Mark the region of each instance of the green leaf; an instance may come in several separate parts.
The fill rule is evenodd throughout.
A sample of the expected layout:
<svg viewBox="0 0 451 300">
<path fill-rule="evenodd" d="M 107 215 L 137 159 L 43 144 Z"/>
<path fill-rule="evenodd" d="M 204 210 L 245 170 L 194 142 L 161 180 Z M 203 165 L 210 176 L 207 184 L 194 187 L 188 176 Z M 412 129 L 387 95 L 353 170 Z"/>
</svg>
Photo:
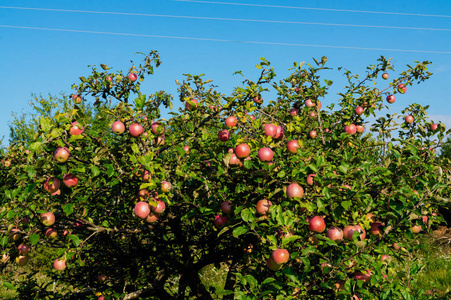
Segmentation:
<svg viewBox="0 0 451 300">
<path fill-rule="evenodd" d="M 41 116 L 39 119 L 40 121 L 40 125 L 41 129 L 43 132 L 47 132 L 50 131 L 51 127 L 51 122 L 50 120 L 45 118 Z"/>
<path fill-rule="evenodd" d="M 233 230 L 233 236 L 236 237 L 237 237 L 248 232 L 248 228 L 245 226 L 241 226 L 236 228 Z"/>
<path fill-rule="evenodd" d="M 132 151 L 137 154 L 140 152 L 138 145 L 135 143 L 133 143 L 131 147 Z"/>
<path fill-rule="evenodd" d="M 39 149 L 41 147 L 42 143 L 40 142 L 35 142 L 30 145 L 30 149 L 31 151 L 35 151 Z"/>
<path fill-rule="evenodd" d="M 68 237 L 72 242 L 75 247 L 78 247 L 80 243 L 79 237 L 75 235 L 74 235 L 70 234 L 72 235 L 68 235 Z"/>
<path fill-rule="evenodd" d="M 72 214 L 74 205 L 71 203 L 69 203 L 63 206 L 63 211 L 67 216 L 71 214 Z"/>
<path fill-rule="evenodd" d="M 249 222 L 251 215 L 252 214 L 248 208 L 246 208 L 241 211 L 241 217 L 245 222 Z"/>
<path fill-rule="evenodd" d="M 3 282 L 3 286 L 7 288 L 8 289 L 12 290 L 16 290 L 15 286 L 8 282 Z"/>
<path fill-rule="evenodd" d="M 39 242 L 40 238 L 40 236 L 39 235 L 34 233 L 35 234 L 32 234 L 29 238 L 29 242 L 30 240 L 31 245 L 35 245 Z"/>
<path fill-rule="evenodd" d="M 347 209 L 348 211 L 349 207 L 351 207 L 352 203 L 351 201 L 343 201 L 342 200 L 341 205 L 346 211 Z"/>
<path fill-rule="evenodd" d="M 301 237 L 296 235 L 292 235 L 284 238 L 283 238 L 282 242 L 282 246 L 286 245 L 298 239 L 299 238 Z"/>
<path fill-rule="evenodd" d="M 99 175 L 100 173 L 100 169 L 96 166 L 92 165 L 91 167 L 91 171 L 93 175 L 93 177 L 95 177 Z"/>
</svg>

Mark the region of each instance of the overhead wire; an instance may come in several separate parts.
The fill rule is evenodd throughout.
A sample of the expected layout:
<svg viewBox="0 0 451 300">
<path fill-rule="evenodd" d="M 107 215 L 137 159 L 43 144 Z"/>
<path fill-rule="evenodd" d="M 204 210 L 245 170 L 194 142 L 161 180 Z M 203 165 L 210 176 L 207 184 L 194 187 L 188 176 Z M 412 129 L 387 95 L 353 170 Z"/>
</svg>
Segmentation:
<svg viewBox="0 0 451 300">
<path fill-rule="evenodd" d="M 225 21 L 257 22 L 262 23 L 294 24 L 305 25 L 333 26 L 348 27 L 358 27 L 369 28 L 390 29 L 413 30 L 438 31 L 447 31 L 451 32 L 451 29 L 441 28 L 419 27 L 390 26 L 384 25 L 376 25 L 354 24 L 332 23 L 312 22 L 294 21 L 267 20 L 232 18 L 212 17 L 190 16 L 169 15 L 159 14 L 132 13 L 124 12 L 112 12 L 98 11 L 76 10 L 59 9 L 41 8 L 19 7 L 0 6 L 0 8 L 7 9 L 32 10 L 39 11 L 48 11 L 61 12 L 80 13 L 99 14 L 120 15 L 133 16 L 154 17 L 175 18 L 208 20 Z"/>
<path fill-rule="evenodd" d="M 308 7 L 288 6 L 274 5 L 256 4 L 245 3 L 225 2 L 210 1 L 198 0 L 173 0 L 171 1 L 199 3 L 212 4 L 229 5 L 258 7 L 277 8 L 293 9 L 308 10 L 329 11 L 338 12 L 361 13 L 376 14 L 399 15 L 411 16 L 428 17 L 451 18 L 451 15 L 422 14 L 415 13 L 395 12 L 382 12 L 376 11 L 354 10 L 339 9 L 325 8 L 316 8 Z"/>
<path fill-rule="evenodd" d="M 195 40 L 205 41 L 224 42 L 246 43 L 253 44 L 261 44 L 272 45 L 289 46 L 308 47 L 331 48 L 343 49 L 364 50 L 385 51 L 408 52 L 424 53 L 445 54 L 451 54 L 451 52 L 445 51 L 422 50 L 406 49 L 380 48 L 346 46 L 326 45 L 307 44 L 289 43 L 276 42 L 256 41 L 239 40 L 217 39 L 212 38 L 190 37 L 173 36 L 144 34 L 111 32 L 82 30 L 64 29 L 53 28 L 35 27 L 24 26 L 6 25 L 0 24 L 0 27 L 7 28 L 22 29 L 41 30 L 50 31 L 69 32 L 80 33 L 99 34 L 112 35 L 129 36 L 142 37 L 161 38 L 172 39 Z"/>
</svg>

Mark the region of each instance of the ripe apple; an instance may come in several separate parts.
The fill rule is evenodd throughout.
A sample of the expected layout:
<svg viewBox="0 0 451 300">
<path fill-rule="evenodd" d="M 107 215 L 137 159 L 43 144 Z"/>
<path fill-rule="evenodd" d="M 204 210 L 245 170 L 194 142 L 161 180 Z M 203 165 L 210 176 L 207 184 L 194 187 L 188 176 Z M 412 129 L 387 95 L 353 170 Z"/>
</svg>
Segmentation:
<svg viewBox="0 0 451 300">
<path fill-rule="evenodd" d="M 242 165 L 242 163 L 237 157 L 234 153 L 233 153 L 231 157 L 230 156 L 229 165 Z"/>
<path fill-rule="evenodd" d="M 245 158 L 249 156 L 250 154 L 250 146 L 245 143 L 241 143 L 235 147 L 235 153 L 238 158 Z"/>
<path fill-rule="evenodd" d="M 292 140 L 287 143 L 287 149 L 290 153 L 295 154 L 297 153 L 297 149 L 300 148 L 299 141 L 297 140 Z"/>
<path fill-rule="evenodd" d="M 316 117 L 317 116 L 316 112 L 312 111 L 310 113 L 311 118 L 312 117 Z"/>
<path fill-rule="evenodd" d="M 57 236 L 57 230 L 53 228 L 48 228 L 45 233 L 46 237 L 51 239 L 55 239 Z"/>
<path fill-rule="evenodd" d="M 264 162 L 268 162 L 272 160 L 273 158 L 273 151 L 269 148 L 260 148 L 258 152 L 258 156 L 260 160 L 260 161 Z"/>
<path fill-rule="evenodd" d="M 48 177 L 44 183 L 44 188 L 47 192 L 51 193 L 55 193 L 60 187 L 60 180 L 54 177 Z"/>
<path fill-rule="evenodd" d="M 298 114 L 298 109 L 294 108 L 293 108 L 289 111 L 290 115 L 295 116 L 299 115 Z"/>
<path fill-rule="evenodd" d="M 218 139 L 223 142 L 225 142 L 230 139 L 230 134 L 228 130 L 226 129 L 219 131 L 218 134 Z"/>
<path fill-rule="evenodd" d="M 351 125 L 346 125 L 345 128 L 345 132 L 346 132 L 351 135 L 354 135 L 356 133 L 357 129 L 355 125 L 353 124 L 349 124 Z"/>
<path fill-rule="evenodd" d="M 42 224 L 46 226 L 50 226 L 54 224 L 55 222 L 55 214 L 54 216 L 53 212 L 45 212 L 47 213 L 42 213 L 40 216 L 40 220 Z"/>
<path fill-rule="evenodd" d="M 63 271 L 66 267 L 66 260 L 63 259 L 63 260 L 56 259 L 53 264 L 53 265 L 56 270 Z"/>
<path fill-rule="evenodd" d="M 194 98 L 189 100 L 185 103 L 185 108 L 190 111 L 197 108 L 198 104 L 198 100 Z"/>
<path fill-rule="evenodd" d="M 352 240 L 354 231 L 361 233 L 360 235 L 360 239 L 363 240 L 365 239 L 366 235 L 366 233 L 364 229 L 359 225 L 347 225 L 343 231 L 344 235 L 344 238 L 348 240 Z"/>
<path fill-rule="evenodd" d="M 356 131 L 359 133 L 363 133 L 365 129 L 365 127 L 361 125 L 356 125 Z"/>
<path fill-rule="evenodd" d="M 125 126 L 123 122 L 119 121 L 115 121 L 112 125 L 112 132 L 116 134 L 122 134 L 125 130 Z"/>
<path fill-rule="evenodd" d="M 262 199 L 257 202 L 256 209 L 258 214 L 261 215 L 265 215 L 267 211 L 268 211 L 270 206 L 272 205 L 271 201 L 269 201 L 266 199 Z"/>
<path fill-rule="evenodd" d="M 214 221 L 214 225 L 219 228 L 224 227 L 227 221 L 227 217 L 226 216 L 222 216 L 218 214 L 217 216 L 216 214 Z"/>
<path fill-rule="evenodd" d="M 413 225 L 415 226 L 411 226 L 411 228 L 410 228 L 413 234 L 414 232 L 415 234 L 420 232 L 422 229 L 421 225 Z"/>
<path fill-rule="evenodd" d="M 134 211 L 135 215 L 142 219 L 146 219 L 150 212 L 150 208 L 148 203 L 147 202 L 139 201 L 135 206 Z"/>
<path fill-rule="evenodd" d="M 371 223 L 370 233 L 375 236 L 378 237 L 380 237 L 382 233 L 384 225 L 383 223 L 379 222 L 375 222 Z"/>
<path fill-rule="evenodd" d="M 266 260 L 267 267 L 271 270 L 274 271 L 278 271 L 282 266 L 282 264 L 277 264 L 273 261 L 271 257 L 270 258 Z"/>
<path fill-rule="evenodd" d="M 54 153 L 54 156 L 57 161 L 61 163 L 67 161 L 70 155 L 70 152 L 67 147 L 60 147 L 56 149 Z"/>
<path fill-rule="evenodd" d="M 359 106 L 355 108 L 355 113 L 358 115 L 362 115 L 364 111 L 364 108 L 360 106 Z"/>
<path fill-rule="evenodd" d="M 277 133 L 277 127 L 275 125 L 271 124 L 267 124 L 264 126 L 265 134 L 265 135 L 270 137 L 275 138 L 275 137 Z"/>
<path fill-rule="evenodd" d="M 372 274 L 370 270 L 367 270 L 363 272 L 356 272 L 355 276 L 355 280 L 361 280 L 367 282 L 370 280 Z"/>
<path fill-rule="evenodd" d="M 334 241 L 339 241 L 343 240 L 343 231 L 341 228 L 337 227 L 332 227 L 328 229 L 327 234 L 328 238 L 329 238 Z"/>
<path fill-rule="evenodd" d="M 272 260 L 275 264 L 280 265 L 285 263 L 288 262 L 289 256 L 289 252 L 285 249 L 277 249 L 272 252 L 271 257 Z"/>
<path fill-rule="evenodd" d="M 157 221 L 159 216 L 158 214 L 155 214 L 151 212 L 146 218 L 145 221 L 147 223 L 153 223 Z"/>
<path fill-rule="evenodd" d="M 9 233 L 9 234 L 11 237 L 13 241 L 17 241 L 21 239 L 22 234 L 20 233 L 20 229 L 16 228 L 13 228 Z"/>
<path fill-rule="evenodd" d="M 165 211 L 166 207 L 166 206 L 164 202 L 160 200 L 155 200 L 156 204 L 154 205 L 150 205 L 150 207 L 153 213 L 156 214 L 161 214 Z"/>
<path fill-rule="evenodd" d="M 395 95 L 392 94 L 388 96 L 387 95 L 386 100 L 387 102 L 392 104 L 393 103 L 394 103 L 396 99 Z"/>
<path fill-rule="evenodd" d="M 259 104 L 263 103 L 263 100 L 261 95 L 258 95 L 254 97 L 253 100 L 255 103 Z"/>
<path fill-rule="evenodd" d="M 70 127 L 69 134 L 72 135 L 79 135 L 83 133 L 84 132 L 84 128 L 81 127 L 78 122 L 72 122 L 71 125 L 71 129 Z"/>
<path fill-rule="evenodd" d="M 164 181 L 161 184 L 161 190 L 163 193 L 167 193 L 171 190 L 172 186 L 170 182 Z"/>
<path fill-rule="evenodd" d="M 366 219 L 371 222 L 375 222 L 375 218 L 374 214 L 370 213 L 367 213 L 365 216 Z"/>
<path fill-rule="evenodd" d="M 414 117 L 411 115 L 409 115 L 405 117 L 405 122 L 409 124 L 413 123 L 414 121 Z"/>
<path fill-rule="evenodd" d="M 100 283 L 102 283 L 106 281 L 107 277 L 105 274 L 99 274 L 96 276 L 96 280 Z"/>
<path fill-rule="evenodd" d="M 309 229 L 312 231 L 319 233 L 323 232 L 325 230 L 326 226 L 324 219 L 320 216 L 314 216 L 314 217 L 309 219 Z"/>
<path fill-rule="evenodd" d="M 436 123 L 430 125 L 430 130 L 433 131 L 437 130 L 438 126 L 438 124 L 434 124 Z"/>
<path fill-rule="evenodd" d="M 389 78 L 389 74 L 385 72 L 385 73 L 382 74 L 382 78 L 385 80 Z"/>
<path fill-rule="evenodd" d="M 137 74 L 133 73 L 129 73 L 127 77 L 129 78 L 129 80 L 133 82 L 137 80 Z"/>
<path fill-rule="evenodd" d="M 309 174 L 306 179 L 308 185 L 312 185 L 310 186 L 314 185 L 314 177 L 316 177 L 316 174 Z"/>
<path fill-rule="evenodd" d="M 66 186 L 70 188 L 76 186 L 78 182 L 78 179 L 75 175 L 71 174 L 66 174 L 63 178 L 63 182 Z"/>
<path fill-rule="evenodd" d="M 385 254 L 383 254 L 380 259 L 382 261 L 383 261 L 389 258 L 389 255 Z"/>
<path fill-rule="evenodd" d="M 311 107 L 315 106 L 315 104 L 311 99 L 307 99 L 306 101 L 305 99 L 305 106 L 307 107 Z"/>
<path fill-rule="evenodd" d="M 186 154 L 188 154 L 190 150 L 190 147 L 188 146 L 184 146 L 183 149 L 184 150 Z"/>
<path fill-rule="evenodd" d="M 31 247 L 29 245 L 25 244 L 20 244 L 17 249 L 18 249 L 19 255 L 29 255 L 27 254 L 31 251 Z"/>
<path fill-rule="evenodd" d="M 230 215 L 232 213 L 233 205 L 231 201 L 223 201 L 225 202 L 221 203 L 221 208 L 222 212 L 228 215 Z"/>
<path fill-rule="evenodd" d="M 284 129 L 279 125 L 277 125 L 276 128 L 276 135 L 274 137 L 275 139 L 279 139 L 279 140 L 283 138 L 284 134 Z"/>
<path fill-rule="evenodd" d="M 145 170 L 144 171 L 142 175 L 142 181 L 145 182 L 149 182 L 152 177 L 152 176 L 150 172 L 151 171 Z"/>
<path fill-rule="evenodd" d="M 236 117 L 235 116 L 231 116 L 227 118 L 226 117 L 225 124 L 228 127 L 233 127 L 237 125 L 238 121 Z"/>
<path fill-rule="evenodd" d="M 311 130 L 309 133 L 309 136 L 311 139 L 315 139 L 317 135 L 317 132 L 315 130 Z"/>
<path fill-rule="evenodd" d="M 404 94 L 406 92 L 407 88 L 404 84 L 399 84 L 397 87 L 399 93 Z"/>
<path fill-rule="evenodd" d="M 140 189 L 138 193 L 138 195 L 139 199 L 144 200 L 148 198 L 149 198 L 150 194 L 148 190 L 146 189 Z"/>
<path fill-rule="evenodd" d="M 157 122 L 153 122 L 151 126 L 151 130 L 153 134 L 157 135 L 159 134 L 163 134 L 165 131 L 165 127 L 161 124 Z"/>
<path fill-rule="evenodd" d="M 3 165 L 7 168 L 9 168 L 11 165 L 11 161 L 8 159 L 7 159 L 3 161 Z"/>
<path fill-rule="evenodd" d="M 72 100 L 77 104 L 81 103 L 82 99 L 79 95 L 75 94 L 72 95 Z"/>
<path fill-rule="evenodd" d="M 15 260 L 17 265 L 22 266 L 26 265 L 28 261 L 29 256 L 23 256 L 21 255 L 17 257 L 16 258 Z"/>
<path fill-rule="evenodd" d="M 286 193 L 288 198 L 291 199 L 296 197 L 298 198 L 302 198 L 304 193 L 304 191 L 302 187 L 296 183 L 291 183 L 287 188 Z"/>
<path fill-rule="evenodd" d="M 143 125 L 137 124 L 139 123 L 135 123 L 129 126 L 129 132 L 133 137 L 137 137 L 141 134 L 142 134 L 144 130 L 142 126 Z"/>
</svg>

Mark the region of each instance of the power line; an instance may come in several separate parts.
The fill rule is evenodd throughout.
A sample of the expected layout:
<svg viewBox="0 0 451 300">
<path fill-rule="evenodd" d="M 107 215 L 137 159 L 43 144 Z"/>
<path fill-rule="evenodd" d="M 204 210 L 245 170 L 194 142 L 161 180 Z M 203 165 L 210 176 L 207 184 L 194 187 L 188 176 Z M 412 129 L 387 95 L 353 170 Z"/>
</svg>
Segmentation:
<svg viewBox="0 0 451 300">
<path fill-rule="evenodd" d="M 400 15 L 410 16 L 431 17 L 451 18 L 451 15 L 445 15 L 423 14 L 408 13 L 392 12 L 365 11 L 357 10 L 333 9 L 327 8 L 315 8 L 307 7 L 285 6 L 274 5 L 252 4 L 238 3 L 220 2 L 212 1 L 190 0 L 173 0 L 171 1 L 186 2 L 200 3 L 213 4 L 229 5 L 246 6 L 261 7 L 276 8 L 295 9 L 308 10 L 330 11 L 339 12 L 362 13 L 377 14 Z"/>
<path fill-rule="evenodd" d="M 34 10 L 39 11 L 69 12 L 76 13 L 104 14 L 117 15 L 137 16 L 154 17 L 174 18 L 195 19 L 223 21 L 232 21 L 253 22 L 268 23 L 291 24 L 309 25 L 330 26 L 353 27 L 375 28 L 386 29 L 418 30 L 435 31 L 451 31 L 451 29 L 435 28 L 409 27 L 395 26 L 373 25 L 350 24 L 332 23 L 311 22 L 289 21 L 266 20 L 252 19 L 225 18 L 215 17 L 182 16 L 174 15 L 151 14 L 135 13 L 112 12 L 96 11 L 71 10 L 61 9 L 34 8 L 24 7 L 12 7 L 0 6 L 0 8 L 9 9 Z"/>
<path fill-rule="evenodd" d="M 7 28 L 22 29 L 41 30 L 50 31 L 67 32 L 82 33 L 99 34 L 112 35 L 129 36 L 140 37 L 163 38 L 172 39 L 195 40 L 203 41 L 226 42 L 242 43 L 271 45 L 290 46 L 307 47 L 330 48 L 343 49 L 364 50 L 385 51 L 408 52 L 424 53 L 445 54 L 451 54 L 451 52 L 444 51 L 424 50 L 398 49 L 382 48 L 360 47 L 345 46 L 323 45 L 306 44 L 288 43 L 274 42 L 256 41 L 234 40 L 218 39 L 195 37 L 187 37 L 171 36 L 155 35 L 143 34 L 127 33 L 107 32 L 97 31 L 77 30 L 67 29 L 47 28 L 31 27 L 8 25 L 0 25 L 0 27 Z"/>
</svg>

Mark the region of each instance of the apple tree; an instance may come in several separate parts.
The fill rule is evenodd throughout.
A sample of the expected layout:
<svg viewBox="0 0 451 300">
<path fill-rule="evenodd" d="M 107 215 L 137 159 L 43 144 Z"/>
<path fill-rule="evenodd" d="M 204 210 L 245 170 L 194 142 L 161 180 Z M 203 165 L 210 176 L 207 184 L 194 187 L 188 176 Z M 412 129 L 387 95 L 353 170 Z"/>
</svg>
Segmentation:
<svg viewBox="0 0 451 300">
<path fill-rule="evenodd" d="M 72 86 L 74 93 L 61 112 L 39 116 L 32 135 L 19 135 L 2 154 L 0 224 L 1 268 L 12 272 L 28 272 L 4 282 L 4 286 L 16 290 L 21 299 L 198 299 L 415 299 L 425 298 L 424 291 L 411 289 L 410 281 L 400 277 L 397 271 L 410 257 L 415 245 L 409 242 L 443 219 L 436 210 L 448 202 L 451 176 L 449 164 L 443 165 L 434 152 L 448 133 L 443 123 L 433 123 L 427 119 L 426 107 L 413 103 L 399 113 L 390 111 L 390 103 L 409 94 L 408 87 L 426 80 L 432 75 L 427 70 L 429 62 L 416 62 L 396 76 L 392 62 L 381 56 L 376 65 L 368 66 L 364 78 L 343 68 L 347 84 L 337 96 L 327 94 L 333 81 L 321 78 L 327 62 L 326 56 L 310 63 L 294 63 L 290 77 L 278 81 L 269 61 L 262 59 L 256 66 L 261 72 L 256 78 L 243 77 L 242 83 L 229 95 L 222 94 L 202 75 L 186 74 L 182 81 L 176 81 L 179 95 L 173 96 L 162 90 L 146 96 L 141 89 L 141 82 L 162 63 L 157 52 L 153 51 L 124 73 L 104 65 L 93 66 L 91 74 Z M 207 267 L 222 273 L 222 279 L 214 285 L 201 275 Z M 38 253 L 47 253 L 47 264 L 38 268 L 31 263 Z M 39 283 L 33 277 L 40 269 L 49 279 Z M 404 276 L 408 278 L 422 267 L 417 261 Z M 178 110 L 173 109 L 174 97 L 182 104 Z"/>
</svg>

